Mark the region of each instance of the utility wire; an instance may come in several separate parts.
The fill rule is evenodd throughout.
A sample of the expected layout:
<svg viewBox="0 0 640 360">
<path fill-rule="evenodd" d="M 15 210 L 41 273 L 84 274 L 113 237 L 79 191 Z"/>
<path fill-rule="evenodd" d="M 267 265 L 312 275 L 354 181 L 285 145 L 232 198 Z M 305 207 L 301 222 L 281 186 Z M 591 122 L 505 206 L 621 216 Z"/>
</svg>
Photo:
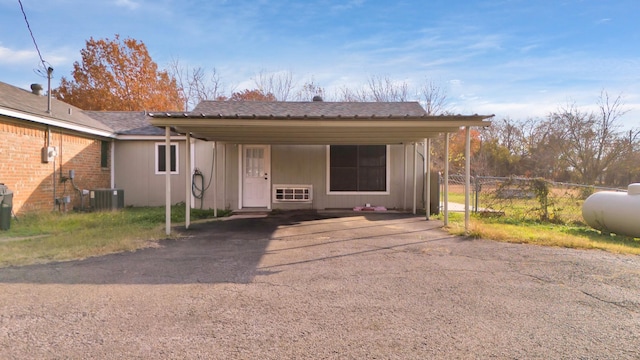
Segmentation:
<svg viewBox="0 0 640 360">
<path fill-rule="evenodd" d="M 28 29 L 31 37 L 35 46 L 37 52 L 44 69 L 47 70 L 47 66 L 46 63 L 43 58 L 40 51 L 35 38 L 32 31 L 28 20 L 22 3 L 21 0 L 18 0 L 20 7 L 26 23 Z"/>
</svg>

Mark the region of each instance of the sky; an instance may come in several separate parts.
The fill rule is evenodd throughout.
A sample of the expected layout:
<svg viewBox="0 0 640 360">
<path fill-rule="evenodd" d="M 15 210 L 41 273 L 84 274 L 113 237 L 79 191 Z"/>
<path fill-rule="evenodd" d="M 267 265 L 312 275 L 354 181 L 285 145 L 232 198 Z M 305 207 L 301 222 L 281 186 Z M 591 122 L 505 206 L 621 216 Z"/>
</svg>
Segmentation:
<svg viewBox="0 0 640 360">
<path fill-rule="evenodd" d="M 522 119 L 540 117 L 572 104 L 585 111 L 595 111 L 603 89 L 612 97 L 621 96 L 627 113 L 622 118 L 623 127 L 640 127 L 640 0 L 304 0 L 21 0 L 32 32 L 43 59 L 54 69 L 52 87 L 57 87 L 61 77 L 72 79 L 73 63 L 81 61 L 80 53 L 89 38 L 133 38 L 145 44 L 153 60 L 163 69 L 176 59 L 185 67 L 215 69 L 228 89 L 238 90 L 255 88 L 254 78 L 260 73 L 290 72 L 297 86 L 312 81 L 331 93 L 343 88 L 360 89 L 373 77 L 387 77 L 416 90 L 430 80 L 446 92 L 450 111 L 462 114 L 495 114 L 497 118 Z M 32 82 L 46 84 L 46 78 L 41 76 L 42 65 L 18 0 L 0 0 L 0 81 L 27 89 Z"/>
</svg>

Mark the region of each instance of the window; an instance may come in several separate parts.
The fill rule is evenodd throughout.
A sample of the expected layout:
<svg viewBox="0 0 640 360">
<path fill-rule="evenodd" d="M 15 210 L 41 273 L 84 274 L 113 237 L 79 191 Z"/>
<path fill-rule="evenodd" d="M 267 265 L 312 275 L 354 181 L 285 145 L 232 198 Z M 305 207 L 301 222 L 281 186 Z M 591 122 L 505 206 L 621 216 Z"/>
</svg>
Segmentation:
<svg viewBox="0 0 640 360">
<path fill-rule="evenodd" d="M 329 150 L 329 192 L 388 192 L 388 150 L 386 145 L 330 145 Z"/>
<path fill-rule="evenodd" d="M 166 173 L 166 147 L 165 143 L 156 143 L 156 149 L 155 153 L 156 161 L 156 174 L 162 174 Z M 177 143 L 170 143 L 170 169 L 172 174 L 177 174 L 178 164 L 178 148 Z"/>
<path fill-rule="evenodd" d="M 104 141 L 101 141 L 101 152 L 100 163 L 102 168 L 108 168 L 109 148 L 109 143 L 110 142 L 102 140 Z"/>
</svg>

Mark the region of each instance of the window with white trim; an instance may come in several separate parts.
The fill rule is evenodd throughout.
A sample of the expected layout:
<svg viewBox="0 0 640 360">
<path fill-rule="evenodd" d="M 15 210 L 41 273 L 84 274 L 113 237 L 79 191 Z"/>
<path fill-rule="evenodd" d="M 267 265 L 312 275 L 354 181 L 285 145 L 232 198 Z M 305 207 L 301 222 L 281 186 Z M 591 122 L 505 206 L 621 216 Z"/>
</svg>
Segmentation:
<svg viewBox="0 0 640 360">
<path fill-rule="evenodd" d="M 328 152 L 328 159 L 329 163 L 328 168 L 329 193 L 343 193 L 347 192 L 358 193 L 383 193 L 388 192 L 389 175 L 388 172 L 389 165 L 388 146 L 384 145 L 330 145 Z"/>
<path fill-rule="evenodd" d="M 166 174 L 166 143 L 155 143 L 155 174 Z M 178 174 L 178 143 L 170 143 L 170 169 L 172 174 Z"/>
</svg>

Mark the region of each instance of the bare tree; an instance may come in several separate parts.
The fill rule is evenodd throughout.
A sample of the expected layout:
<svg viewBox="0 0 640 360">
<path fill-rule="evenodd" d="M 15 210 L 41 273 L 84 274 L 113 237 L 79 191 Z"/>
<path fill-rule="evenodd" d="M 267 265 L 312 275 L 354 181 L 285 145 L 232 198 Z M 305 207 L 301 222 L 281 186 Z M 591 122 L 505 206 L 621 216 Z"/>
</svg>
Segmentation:
<svg viewBox="0 0 640 360">
<path fill-rule="evenodd" d="M 606 91 L 602 91 L 598 103 L 599 107 L 598 111 L 589 113 L 581 111 L 574 105 L 569 105 L 549 115 L 550 120 L 562 127 L 562 141 L 558 143 L 558 151 L 571 168 L 578 174 L 577 180 L 585 184 L 595 184 L 601 177 L 606 169 L 624 154 L 628 147 L 621 138 L 619 119 L 628 111 L 623 109 L 621 95 L 612 100 Z"/>
<path fill-rule="evenodd" d="M 395 82 L 388 77 L 372 76 L 369 79 L 367 84 L 368 88 L 368 93 L 371 101 L 380 102 L 404 102 L 409 100 L 408 84 L 405 82 Z"/>
<path fill-rule="evenodd" d="M 293 74 L 289 71 L 285 71 L 270 73 L 262 69 L 253 79 L 256 86 L 262 93 L 274 95 L 278 101 L 285 101 L 289 100 L 290 94 L 294 87 L 293 82 Z"/>
<path fill-rule="evenodd" d="M 191 110 L 199 103 L 204 100 L 212 100 L 224 98 L 224 87 L 219 74 L 214 67 L 208 75 L 206 70 L 200 67 L 191 68 L 180 64 L 179 59 L 172 59 L 169 65 L 169 72 L 175 77 L 185 103 L 185 110 Z"/>
<path fill-rule="evenodd" d="M 305 83 L 302 87 L 296 94 L 295 99 L 298 101 L 311 101 L 317 96 L 318 96 L 324 99 L 326 94 L 325 89 L 315 83 L 313 77 L 311 80 Z"/>
<path fill-rule="evenodd" d="M 419 90 L 420 101 L 422 102 L 423 106 L 429 115 L 435 115 L 444 114 L 449 112 L 449 106 L 446 91 L 441 87 L 430 80 L 426 79 L 424 85 Z"/>
</svg>

